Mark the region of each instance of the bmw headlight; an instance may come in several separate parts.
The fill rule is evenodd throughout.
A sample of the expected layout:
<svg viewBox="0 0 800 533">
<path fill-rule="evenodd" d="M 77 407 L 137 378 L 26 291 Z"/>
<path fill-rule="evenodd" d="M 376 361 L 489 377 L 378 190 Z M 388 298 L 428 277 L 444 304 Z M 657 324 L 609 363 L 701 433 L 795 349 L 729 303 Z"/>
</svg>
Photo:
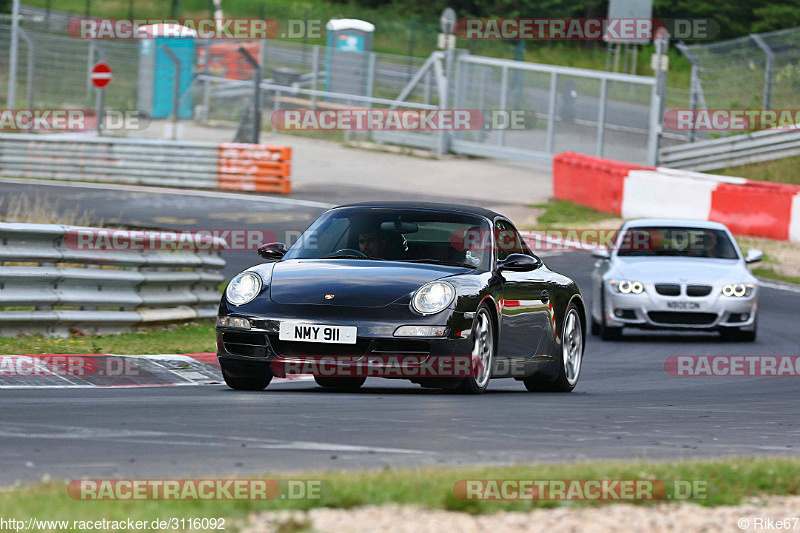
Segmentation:
<svg viewBox="0 0 800 533">
<path fill-rule="evenodd" d="M 228 285 L 226 292 L 226 297 L 229 303 L 236 306 L 241 306 L 253 300 L 259 293 L 262 287 L 262 282 L 260 276 L 252 272 L 243 272 L 234 277 Z"/>
<path fill-rule="evenodd" d="M 754 289 L 754 284 L 747 285 L 740 283 L 723 285 L 722 294 L 727 297 L 745 297 L 750 295 Z"/>
<path fill-rule="evenodd" d="M 639 281 L 623 280 L 611 280 L 610 285 L 618 292 L 625 294 L 640 294 L 644 291 L 644 287 L 643 283 Z"/>
<path fill-rule="evenodd" d="M 449 306 L 455 296 L 455 288 L 449 283 L 442 281 L 434 281 L 422 286 L 414 295 L 411 301 L 411 305 L 414 311 L 420 314 L 425 315 L 434 314 L 440 312 Z"/>
</svg>

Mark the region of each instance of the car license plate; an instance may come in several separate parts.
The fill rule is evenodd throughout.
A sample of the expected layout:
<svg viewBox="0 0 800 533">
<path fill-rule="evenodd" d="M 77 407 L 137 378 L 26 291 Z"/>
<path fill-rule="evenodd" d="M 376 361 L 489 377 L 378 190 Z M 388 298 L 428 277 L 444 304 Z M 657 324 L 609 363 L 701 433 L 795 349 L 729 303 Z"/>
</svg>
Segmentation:
<svg viewBox="0 0 800 533">
<path fill-rule="evenodd" d="M 357 327 L 345 326 L 336 326 L 312 324 L 301 324 L 281 323 L 279 333 L 279 340 L 284 341 L 293 341 L 346 344 L 355 344 L 357 335 Z"/>
<path fill-rule="evenodd" d="M 681 310 L 688 310 L 693 311 L 700 310 L 700 305 L 698 302 L 682 301 L 670 301 L 672 302 L 667 302 L 666 306 L 670 309 Z"/>
</svg>

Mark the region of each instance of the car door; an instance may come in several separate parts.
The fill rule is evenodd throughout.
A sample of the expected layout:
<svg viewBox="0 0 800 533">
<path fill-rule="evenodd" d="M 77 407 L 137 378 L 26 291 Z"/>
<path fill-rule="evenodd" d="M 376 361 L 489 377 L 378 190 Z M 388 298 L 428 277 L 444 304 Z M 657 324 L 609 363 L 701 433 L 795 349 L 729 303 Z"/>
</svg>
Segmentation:
<svg viewBox="0 0 800 533">
<path fill-rule="evenodd" d="M 539 354 L 539 350 L 549 343 L 541 341 L 550 333 L 549 294 L 548 280 L 538 269 L 532 271 L 522 272 L 503 270 L 499 271 L 502 285 L 502 297 L 500 301 L 501 330 L 498 357 L 513 360 L 528 360 Z M 521 239 L 519 233 L 510 221 L 500 218 L 495 221 L 495 243 L 498 261 L 502 261 L 512 253 L 520 253 L 534 255 Z"/>
</svg>

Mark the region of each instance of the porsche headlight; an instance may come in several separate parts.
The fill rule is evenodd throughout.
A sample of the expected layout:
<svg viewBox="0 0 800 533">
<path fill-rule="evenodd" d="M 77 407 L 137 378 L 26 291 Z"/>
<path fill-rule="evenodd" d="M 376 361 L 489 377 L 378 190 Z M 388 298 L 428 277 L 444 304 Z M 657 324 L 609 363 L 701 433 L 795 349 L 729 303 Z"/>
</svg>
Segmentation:
<svg viewBox="0 0 800 533">
<path fill-rule="evenodd" d="M 640 294 L 644 291 L 644 287 L 642 282 L 638 281 L 624 280 L 611 280 L 610 285 L 618 292 L 625 294 Z"/>
<path fill-rule="evenodd" d="M 234 277 L 228 285 L 226 292 L 226 297 L 229 303 L 236 306 L 241 306 L 253 300 L 259 293 L 262 287 L 262 282 L 260 276 L 252 272 L 243 272 Z"/>
<path fill-rule="evenodd" d="M 723 285 L 722 294 L 727 297 L 742 297 L 749 296 L 752 292 L 754 288 L 754 284 L 747 285 L 740 283 Z"/>
<path fill-rule="evenodd" d="M 449 283 L 441 281 L 435 281 L 427 284 L 418 289 L 412 298 L 411 303 L 413 310 L 420 314 L 425 315 L 434 314 L 440 312 L 449 306 L 455 296 L 455 288 Z"/>
</svg>

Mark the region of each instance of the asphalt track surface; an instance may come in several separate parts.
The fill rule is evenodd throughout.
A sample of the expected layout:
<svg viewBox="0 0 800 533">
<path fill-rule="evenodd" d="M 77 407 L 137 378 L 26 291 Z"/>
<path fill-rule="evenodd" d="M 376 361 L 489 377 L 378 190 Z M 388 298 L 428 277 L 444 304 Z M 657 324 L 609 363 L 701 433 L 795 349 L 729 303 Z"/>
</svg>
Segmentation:
<svg viewBox="0 0 800 533">
<path fill-rule="evenodd" d="M 797 454 L 800 443 L 800 390 L 797 377 L 671 377 L 664 371 L 664 362 L 670 355 L 799 355 L 798 292 L 766 288 L 762 292 L 758 340 L 754 343 L 722 342 L 716 334 L 660 333 L 627 333 L 619 343 L 588 339 L 580 382 L 572 394 L 529 393 L 515 380 L 494 380 L 483 396 L 467 397 L 426 390 L 407 382 L 370 378 L 362 389 L 353 393 L 327 392 L 312 382 L 282 382 L 258 393 L 233 391 L 222 385 L 117 389 L 0 389 L 0 484 L 41 479 L 45 474 L 58 478 L 228 476 L 240 473 L 318 469 L 355 469 L 431 465 L 462 465 L 568 461 L 601 458 L 630 460 L 636 458 L 668 459 L 701 457 Z M 192 227 L 241 227 L 231 224 L 283 224 L 282 229 L 303 229 L 324 208 L 193 197 L 168 198 L 141 193 L 38 186 L 34 192 L 58 196 L 63 206 L 90 208 L 103 218 L 115 212 L 125 224 L 137 220 L 144 226 L 164 226 L 154 219 L 169 216 L 178 222 L 193 219 Z M 570 252 L 545 258 L 549 267 L 570 276 L 588 293 L 592 260 L 587 252 Z M 331 190 L 308 195 L 304 200 L 337 203 L 339 194 L 347 195 L 346 202 L 367 199 L 376 193 Z M 229 252 L 230 273 L 258 260 L 251 252 Z M 229 221 L 214 217 L 227 201 L 233 212 L 253 217 Z M 2 196 L 32 187 L 0 183 Z M 257 219 L 256 214 L 282 213 L 280 222 Z"/>
</svg>

